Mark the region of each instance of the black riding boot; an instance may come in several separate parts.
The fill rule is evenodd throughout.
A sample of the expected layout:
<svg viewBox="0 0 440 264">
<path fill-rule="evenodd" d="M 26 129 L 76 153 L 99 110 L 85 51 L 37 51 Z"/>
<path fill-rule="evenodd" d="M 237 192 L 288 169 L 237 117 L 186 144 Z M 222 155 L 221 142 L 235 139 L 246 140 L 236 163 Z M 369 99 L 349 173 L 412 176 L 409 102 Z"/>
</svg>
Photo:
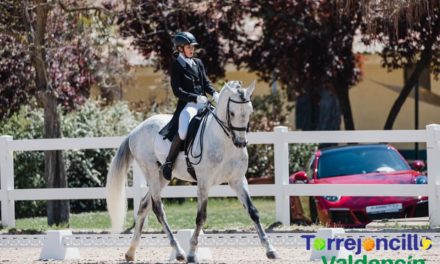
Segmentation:
<svg viewBox="0 0 440 264">
<path fill-rule="evenodd" d="M 174 163 L 180 151 L 182 141 L 178 135 L 175 135 L 172 142 L 169 152 L 168 157 L 167 157 L 165 162 L 160 168 L 161 171 L 163 176 L 166 180 L 170 181 L 172 177 L 172 172 Z"/>
</svg>

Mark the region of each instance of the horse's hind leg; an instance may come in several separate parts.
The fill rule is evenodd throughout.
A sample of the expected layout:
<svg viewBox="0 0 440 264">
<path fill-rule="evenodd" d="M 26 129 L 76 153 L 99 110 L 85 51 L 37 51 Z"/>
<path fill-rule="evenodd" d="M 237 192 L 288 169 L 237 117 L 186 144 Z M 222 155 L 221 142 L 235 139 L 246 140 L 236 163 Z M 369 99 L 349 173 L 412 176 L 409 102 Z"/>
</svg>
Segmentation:
<svg viewBox="0 0 440 264">
<path fill-rule="evenodd" d="M 136 248 L 138 246 L 146 216 L 151 209 L 152 202 L 150 192 L 148 192 L 142 200 L 141 200 L 138 213 L 137 214 L 137 218 L 135 224 L 134 234 L 128 250 L 125 255 L 126 262 L 127 261 L 134 261 Z"/>
<path fill-rule="evenodd" d="M 175 249 L 177 253 L 175 257 L 179 260 L 185 260 L 185 254 L 171 232 L 166 221 L 163 211 L 162 206 L 160 195 L 161 190 L 169 183 L 167 181 L 163 180 L 159 177 L 158 168 L 156 164 L 150 164 L 150 166 L 141 166 L 142 170 L 146 176 L 149 187 L 149 191 L 141 201 L 137 215 L 135 226 L 134 233 L 130 246 L 125 255 L 125 259 L 128 261 L 134 261 L 135 257 L 136 249 L 139 243 L 146 216 L 152 208 L 160 223 L 165 222 L 166 226 L 164 229 L 170 239 L 171 244 Z M 158 209 L 158 204 L 155 200 L 158 200 L 160 209 Z M 163 222 L 159 219 L 165 219 Z"/>
<path fill-rule="evenodd" d="M 199 235 L 206 220 L 207 214 L 208 189 L 203 187 L 202 188 L 199 184 L 198 189 L 198 209 L 196 219 L 196 228 L 190 241 L 190 250 L 188 254 L 188 263 L 197 263 L 196 250 L 197 250 L 198 240 Z"/>
<path fill-rule="evenodd" d="M 186 257 L 185 258 L 185 253 L 172 233 L 166 218 L 166 215 L 163 206 L 160 193 L 162 188 L 163 188 L 169 183 L 165 179 L 157 175 L 157 179 L 159 179 L 160 183 L 160 190 L 158 185 L 153 194 L 152 192 L 152 208 L 158 220 L 162 225 L 164 231 L 167 235 L 170 241 L 170 245 L 175 249 L 176 253 L 176 259 L 179 261 L 184 261 Z M 153 192 L 153 186 L 150 186 L 150 188 Z"/>
<path fill-rule="evenodd" d="M 258 211 L 253 204 L 250 197 L 248 189 L 248 184 L 246 178 L 243 177 L 243 179 L 228 183 L 231 187 L 237 194 L 237 195 L 244 207 L 247 211 L 250 217 L 253 221 L 258 233 L 260 240 L 262 244 L 266 249 L 266 256 L 270 259 L 274 259 L 278 257 L 276 251 L 269 241 L 267 236 L 264 230 L 261 225 Z"/>
</svg>

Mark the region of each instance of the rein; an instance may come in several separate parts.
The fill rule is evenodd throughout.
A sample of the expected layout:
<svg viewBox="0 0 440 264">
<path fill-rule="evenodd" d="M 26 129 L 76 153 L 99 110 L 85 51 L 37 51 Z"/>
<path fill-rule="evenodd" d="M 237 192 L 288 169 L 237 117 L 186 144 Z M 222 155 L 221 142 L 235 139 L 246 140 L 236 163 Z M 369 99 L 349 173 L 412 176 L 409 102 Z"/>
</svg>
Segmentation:
<svg viewBox="0 0 440 264">
<path fill-rule="evenodd" d="M 203 147 L 203 142 L 204 134 L 206 129 L 206 125 L 209 114 L 205 114 L 201 122 L 199 142 L 200 148 L 200 154 L 194 154 L 193 151 L 194 142 L 188 142 L 188 146 L 185 150 L 186 161 L 187 165 L 187 169 L 190 174 L 193 178 L 197 180 L 193 166 L 194 165 L 199 165 L 202 159 Z M 211 103 L 208 103 L 206 109 L 214 118 L 220 126 L 228 138 L 234 138 L 233 131 L 249 131 L 249 124 L 245 127 L 236 127 L 232 125 L 231 121 L 229 108 L 230 102 L 240 104 L 250 103 L 250 100 L 239 101 L 233 100 L 229 98 L 227 106 L 227 122 L 221 120 L 214 112 L 214 108 Z M 198 160 L 194 162 L 190 161 L 189 155 Z"/>
</svg>

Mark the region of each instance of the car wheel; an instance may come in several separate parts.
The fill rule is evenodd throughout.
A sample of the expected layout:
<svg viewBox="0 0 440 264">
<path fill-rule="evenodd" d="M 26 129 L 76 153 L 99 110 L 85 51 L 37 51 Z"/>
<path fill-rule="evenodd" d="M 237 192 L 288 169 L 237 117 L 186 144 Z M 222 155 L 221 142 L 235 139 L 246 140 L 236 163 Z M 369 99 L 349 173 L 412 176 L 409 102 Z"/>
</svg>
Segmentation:
<svg viewBox="0 0 440 264">
<path fill-rule="evenodd" d="M 424 202 L 416 205 L 415 213 L 414 217 L 424 217 L 429 216 L 429 213 L 428 202 Z"/>
<path fill-rule="evenodd" d="M 310 219 L 313 224 L 318 224 L 319 222 L 318 214 L 317 212 L 316 203 L 314 197 L 310 197 L 309 201 Z"/>
</svg>

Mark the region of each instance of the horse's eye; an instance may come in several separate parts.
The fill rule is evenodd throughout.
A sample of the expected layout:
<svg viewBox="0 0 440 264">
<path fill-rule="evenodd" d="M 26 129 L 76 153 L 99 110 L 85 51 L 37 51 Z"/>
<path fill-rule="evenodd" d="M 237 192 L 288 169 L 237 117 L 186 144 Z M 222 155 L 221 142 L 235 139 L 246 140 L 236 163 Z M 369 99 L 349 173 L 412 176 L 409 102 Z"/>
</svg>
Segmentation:
<svg viewBox="0 0 440 264">
<path fill-rule="evenodd" d="M 230 112 L 231 117 L 234 117 L 235 115 L 235 113 L 231 111 Z"/>
</svg>

